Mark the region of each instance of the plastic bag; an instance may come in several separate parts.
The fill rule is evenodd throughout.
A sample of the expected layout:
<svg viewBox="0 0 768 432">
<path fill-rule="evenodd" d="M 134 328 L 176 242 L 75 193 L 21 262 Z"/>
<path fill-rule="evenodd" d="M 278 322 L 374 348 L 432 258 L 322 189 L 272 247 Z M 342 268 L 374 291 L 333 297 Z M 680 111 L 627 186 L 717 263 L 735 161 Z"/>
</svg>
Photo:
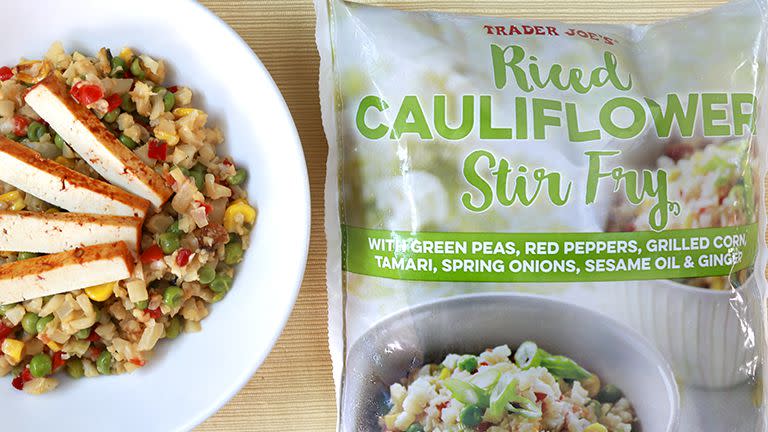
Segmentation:
<svg viewBox="0 0 768 432">
<path fill-rule="evenodd" d="M 765 109 L 758 108 L 765 89 L 766 6 L 763 0 L 738 1 L 701 14 L 645 26 L 568 24 L 558 22 L 400 11 L 333 0 L 317 0 L 321 101 L 329 151 L 326 197 L 330 342 L 339 399 L 339 428 L 344 431 L 567 431 L 571 432 L 766 431 L 762 376 L 765 305 Z"/>
</svg>

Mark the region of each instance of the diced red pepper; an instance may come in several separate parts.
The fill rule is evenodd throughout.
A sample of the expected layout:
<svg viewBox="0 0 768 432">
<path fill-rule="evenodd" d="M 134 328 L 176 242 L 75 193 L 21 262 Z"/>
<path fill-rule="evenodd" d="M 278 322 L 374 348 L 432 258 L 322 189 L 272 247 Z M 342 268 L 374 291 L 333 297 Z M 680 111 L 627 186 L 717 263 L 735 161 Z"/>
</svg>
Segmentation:
<svg viewBox="0 0 768 432">
<path fill-rule="evenodd" d="M 24 384 L 23 380 L 21 376 L 19 376 L 12 379 L 12 386 L 16 389 L 21 391 L 22 389 L 23 391 Z"/>
<path fill-rule="evenodd" d="M 4 67 L 0 67 L 0 81 L 6 81 L 12 78 L 14 74 L 11 68 L 7 66 L 2 66 Z"/>
<path fill-rule="evenodd" d="M 227 166 L 231 166 L 235 165 L 228 159 L 224 159 L 222 162 L 223 165 Z"/>
<path fill-rule="evenodd" d="M 547 394 L 545 393 L 537 392 L 533 392 L 536 397 L 536 402 L 542 402 L 545 398 L 546 400 Z"/>
<path fill-rule="evenodd" d="M 152 137 L 148 142 L 148 156 L 153 159 L 160 161 L 165 161 L 167 157 L 167 143 Z"/>
<path fill-rule="evenodd" d="M 57 371 L 60 367 L 64 366 L 66 362 L 62 357 L 63 353 L 60 351 L 55 353 L 54 353 L 52 357 L 52 368 L 53 372 Z"/>
<path fill-rule="evenodd" d="M 104 93 L 101 87 L 95 84 L 88 83 L 84 81 L 81 81 L 73 86 L 70 90 L 70 94 L 76 101 L 82 105 L 87 106 L 103 98 L 104 97 Z"/>
<path fill-rule="evenodd" d="M 189 263 L 192 253 L 191 251 L 185 248 L 180 248 L 177 253 L 176 259 L 176 263 L 181 267 L 185 266 Z"/>
<path fill-rule="evenodd" d="M 173 86 L 168 87 L 168 91 L 170 91 L 172 93 L 176 93 L 178 90 L 178 86 L 175 85 Z"/>
<path fill-rule="evenodd" d="M 27 135 L 28 127 L 30 123 L 29 119 L 23 116 L 19 115 L 15 115 L 12 120 L 13 126 L 13 131 L 14 135 L 21 137 Z"/>
<path fill-rule="evenodd" d="M 212 205 L 209 204 L 203 201 L 196 200 L 195 203 L 197 203 L 198 207 L 203 207 L 205 210 L 206 215 L 210 214 L 213 208 Z"/>
<path fill-rule="evenodd" d="M 156 320 L 162 317 L 162 312 L 160 308 L 159 307 L 155 309 L 145 309 L 145 312 L 151 316 L 149 317 L 151 317 Z"/>
<path fill-rule="evenodd" d="M 140 367 L 142 367 L 144 366 L 146 362 L 144 360 L 136 358 L 132 358 L 134 359 L 129 359 L 129 362 Z"/>
<path fill-rule="evenodd" d="M 492 425 L 492 423 L 488 422 L 483 422 L 478 425 L 476 431 L 479 432 L 486 432 Z"/>
<path fill-rule="evenodd" d="M 27 382 L 32 380 L 34 378 L 33 377 L 29 368 L 30 367 L 25 367 L 20 376 L 23 382 Z"/>
<path fill-rule="evenodd" d="M 159 246 L 155 244 L 150 247 L 143 252 L 141 256 L 141 262 L 145 264 L 149 264 L 156 261 L 163 259 L 165 255 L 162 250 Z"/>
<path fill-rule="evenodd" d="M 488 363 L 484 361 L 482 362 L 481 363 L 480 361 L 479 366 L 489 366 L 489 363 Z"/>
<path fill-rule="evenodd" d="M 101 354 L 102 350 L 101 348 L 95 346 L 91 346 L 90 348 L 89 346 L 88 354 L 91 359 L 95 359 Z"/>
<path fill-rule="evenodd" d="M 101 338 L 96 332 L 95 329 L 92 329 L 89 335 L 86 339 L 87 340 L 91 342 L 96 342 L 102 339 Z"/>
<path fill-rule="evenodd" d="M 13 333 L 14 327 L 10 327 L 5 325 L 1 320 L 0 322 L 0 342 L 1 342 L 6 338 L 12 333 Z"/>
<path fill-rule="evenodd" d="M 110 112 L 114 110 L 119 107 L 122 103 L 122 99 L 120 95 L 115 93 L 105 99 L 108 103 L 108 110 L 106 111 Z"/>
</svg>

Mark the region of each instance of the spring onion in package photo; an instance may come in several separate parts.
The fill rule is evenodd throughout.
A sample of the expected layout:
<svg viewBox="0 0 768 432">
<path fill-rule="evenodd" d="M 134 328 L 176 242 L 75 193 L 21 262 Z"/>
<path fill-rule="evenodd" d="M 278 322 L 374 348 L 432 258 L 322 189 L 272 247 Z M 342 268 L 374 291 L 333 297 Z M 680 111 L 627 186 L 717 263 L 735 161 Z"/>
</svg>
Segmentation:
<svg viewBox="0 0 768 432">
<path fill-rule="evenodd" d="M 767 16 L 765 0 L 742 0 L 684 18 L 647 25 L 597 25 L 407 11 L 337 0 L 317 0 L 322 114 L 329 145 L 326 204 L 330 341 L 339 401 L 339 429 L 346 432 L 548 431 L 553 432 L 750 432 L 767 430 L 763 380 L 766 265 L 764 186 L 766 147 L 765 73 Z"/>
</svg>

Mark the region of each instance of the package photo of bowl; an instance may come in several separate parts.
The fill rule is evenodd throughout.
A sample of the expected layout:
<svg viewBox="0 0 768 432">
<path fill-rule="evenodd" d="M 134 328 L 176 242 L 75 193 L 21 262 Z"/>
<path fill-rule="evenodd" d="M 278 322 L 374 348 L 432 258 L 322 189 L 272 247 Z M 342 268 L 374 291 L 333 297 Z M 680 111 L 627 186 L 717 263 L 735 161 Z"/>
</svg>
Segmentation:
<svg viewBox="0 0 768 432">
<path fill-rule="evenodd" d="M 766 213 L 768 0 L 550 0 L 218 0 L 19 2 L 2 0 L 0 54 L 0 398 L 8 430 L 124 431 L 475 432 L 768 432 L 768 401 L 763 379 L 766 351 Z"/>
</svg>

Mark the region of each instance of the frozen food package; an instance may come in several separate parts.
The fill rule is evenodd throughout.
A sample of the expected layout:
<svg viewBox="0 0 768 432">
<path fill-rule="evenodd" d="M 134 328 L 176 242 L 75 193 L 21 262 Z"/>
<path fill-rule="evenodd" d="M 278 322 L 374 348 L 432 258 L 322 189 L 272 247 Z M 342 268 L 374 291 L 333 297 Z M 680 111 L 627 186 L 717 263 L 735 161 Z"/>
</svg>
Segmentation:
<svg viewBox="0 0 768 432">
<path fill-rule="evenodd" d="M 551 432 L 767 432 L 764 388 L 766 259 L 764 187 L 766 152 L 765 62 L 767 6 L 765 0 L 741 0 L 683 18 L 646 25 L 565 23 L 553 21 L 406 11 L 339 0 L 316 0 L 322 115 L 329 146 L 326 192 L 326 226 L 328 245 L 329 338 L 338 397 L 339 431 L 352 432 L 546 431 Z"/>
</svg>

